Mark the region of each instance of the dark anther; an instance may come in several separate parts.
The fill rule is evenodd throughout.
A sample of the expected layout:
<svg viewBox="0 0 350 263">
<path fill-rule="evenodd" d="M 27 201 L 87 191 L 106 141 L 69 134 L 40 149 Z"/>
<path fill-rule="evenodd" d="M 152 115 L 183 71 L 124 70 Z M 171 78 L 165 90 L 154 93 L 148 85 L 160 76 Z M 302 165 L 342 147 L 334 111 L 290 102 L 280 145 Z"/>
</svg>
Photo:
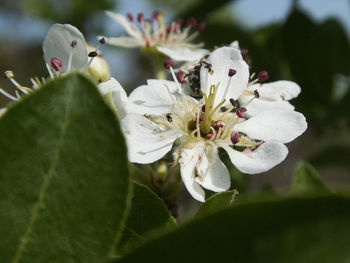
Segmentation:
<svg viewBox="0 0 350 263">
<path fill-rule="evenodd" d="M 228 76 L 231 77 L 233 76 L 238 72 L 234 69 L 229 69 Z"/>
<path fill-rule="evenodd" d="M 170 69 L 170 67 L 174 67 L 175 65 L 175 63 L 173 61 L 169 60 L 165 60 L 163 63 L 165 69 Z"/>
<path fill-rule="evenodd" d="M 259 98 L 260 96 L 257 90 L 254 90 L 254 94 L 255 98 Z"/>
<path fill-rule="evenodd" d="M 100 44 L 105 44 L 106 41 L 105 38 L 101 38 L 99 41 Z"/>
<path fill-rule="evenodd" d="M 96 51 L 93 51 L 89 53 L 88 56 L 91 57 L 96 57 L 98 55 Z"/>
<path fill-rule="evenodd" d="M 71 43 L 71 47 L 73 48 L 77 45 L 77 41 L 75 40 L 74 39 Z"/>
<path fill-rule="evenodd" d="M 172 118 L 170 113 L 168 113 L 167 112 L 166 117 L 169 122 L 172 122 Z"/>
</svg>

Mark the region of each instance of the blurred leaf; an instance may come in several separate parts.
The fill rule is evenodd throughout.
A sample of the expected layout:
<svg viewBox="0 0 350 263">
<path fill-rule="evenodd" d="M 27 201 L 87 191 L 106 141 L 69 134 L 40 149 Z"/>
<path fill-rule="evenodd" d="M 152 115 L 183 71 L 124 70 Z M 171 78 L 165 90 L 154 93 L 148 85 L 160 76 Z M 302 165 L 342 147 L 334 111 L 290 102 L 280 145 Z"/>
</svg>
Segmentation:
<svg viewBox="0 0 350 263">
<path fill-rule="evenodd" d="M 196 215 L 196 219 L 213 213 L 224 209 L 230 207 L 234 201 L 236 196 L 238 193 L 237 189 L 224 192 L 216 194 L 207 199 L 205 203 L 201 204 L 201 205 Z"/>
<path fill-rule="evenodd" d="M 320 262 L 326 263 L 341 262 L 348 262 L 350 258 L 350 251 L 348 247 L 350 240 L 350 198 L 331 196 L 329 197 L 307 198 L 298 198 L 270 201 L 264 201 L 235 205 L 228 209 L 212 215 L 191 222 L 174 231 L 157 238 L 134 251 L 117 262 L 165 262 L 169 263 L 176 262 L 203 262 L 297 262 L 301 263 Z"/>
<path fill-rule="evenodd" d="M 292 185 L 291 186 L 290 193 L 293 194 L 307 194 L 311 192 L 318 193 L 316 192 L 320 193 L 329 192 L 329 191 L 321 179 L 314 167 L 309 164 L 310 163 L 304 162 L 299 162 L 294 172 Z"/>
<path fill-rule="evenodd" d="M 336 166 L 342 167 L 346 169 L 350 169 L 350 164 L 349 160 L 350 152 L 350 145 L 345 143 L 342 145 L 337 145 L 339 144 L 331 145 L 327 146 L 322 149 L 318 150 L 309 160 L 310 163 L 317 167 Z"/>
<path fill-rule="evenodd" d="M 45 0 L 47 1 L 39 0 L 21 0 L 20 4 L 22 8 L 22 11 L 36 17 L 58 23 L 69 23 L 75 26 L 84 32 L 84 26 L 86 22 L 101 11 L 114 9 L 116 2 L 117 1 L 111 0 L 87 1 L 83 0 Z"/>
<path fill-rule="evenodd" d="M 95 86 L 84 77 L 78 74 L 71 74 L 51 82 L 13 106 L 0 118 L 0 156 L 2 164 L 0 171 L 0 232 L 1 236 L 0 247 L 1 262 L 105 262 L 115 249 L 126 214 L 129 184 L 125 142 L 114 115 L 104 103 Z"/>
<path fill-rule="evenodd" d="M 176 17 L 180 17 L 184 18 L 195 17 L 196 19 L 203 20 L 212 12 L 232 2 L 231 0 L 218 0 L 214 1 L 210 0 L 204 0 L 198 1 L 192 1 L 192 3 L 187 6 L 184 10 L 178 13 Z"/>
<path fill-rule="evenodd" d="M 314 122 L 318 122 L 323 118 L 328 116 L 329 109 L 334 101 L 334 75 L 338 73 L 349 74 L 350 62 L 348 58 L 350 55 L 350 47 L 348 38 L 344 29 L 336 20 L 330 19 L 319 25 L 315 24 L 307 15 L 298 9 L 294 9 L 282 27 L 284 54 L 287 59 L 293 77 L 302 88 L 302 92 L 295 102 L 300 111 L 306 114 L 309 119 Z M 328 118 L 324 120 L 328 121 Z"/>
<path fill-rule="evenodd" d="M 120 243 L 118 246 L 118 254 L 123 252 L 128 249 L 129 246 L 132 246 L 132 243 L 136 243 L 143 242 L 147 239 L 146 234 L 152 230 L 157 228 L 166 227 L 176 227 L 176 220 L 172 217 L 161 199 L 154 193 L 144 186 L 133 183 L 133 194 L 131 206 L 129 214 Z"/>
</svg>

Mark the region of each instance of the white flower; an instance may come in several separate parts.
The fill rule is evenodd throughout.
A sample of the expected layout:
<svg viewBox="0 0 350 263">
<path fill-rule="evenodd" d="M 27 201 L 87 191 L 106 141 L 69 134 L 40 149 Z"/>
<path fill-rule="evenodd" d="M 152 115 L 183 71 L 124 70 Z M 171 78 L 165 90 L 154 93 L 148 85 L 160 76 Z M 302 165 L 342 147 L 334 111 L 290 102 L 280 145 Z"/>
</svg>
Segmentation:
<svg viewBox="0 0 350 263">
<path fill-rule="evenodd" d="M 98 55 L 96 49 L 88 54 L 87 44 L 81 32 L 74 26 L 67 24 L 53 24 L 50 28 L 43 42 L 43 53 L 46 66 L 51 79 L 55 78 L 68 73 L 74 70 L 78 70 L 86 74 L 90 74 L 91 78 L 105 80 L 109 79 L 109 73 L 108 66 L 106 66 Z M 0 88 L 0 93 L 12 100 L 15 101 L 19 100 L 23 94 L 27 94 L 40 87 L 47 82 L 45 78 L 34 77 L 30 79 L 32 84 L 31 88 L 26 87 L 18 83 L 15 79 L 12 71 L 5 71 L 5 77 L 9 79 L 16 88 L 14 96 L 5 91 Z M 97 56 L 97 61 L 93 58 Z"/>
<path fill-rule="evenodd" d="M 139 26 L 133 23 L 134 18 L 129 12 L 127 15 L 127 19 L 125 16 L 108 11 L 105 13 L 112 18 L 122 26 L 128 34 L 129 36 L 106 38 L 108 44 L 120 47 L 129 48 L 143 48 L 152 52 L 157 51 L 169 57 L 175 61 L 180 61 L 184 62 L 191 61 L 197 62 L 208 53 L 208 50 L 199 48 L 204 44 L 192 44 L 191 42 L 205 26 L 204 22 L 200 23 L 197 30 L 193 33 L 191 33 L 192 30 L 197 23 L 195 19 L 191 18 L 187 21 L 187 25 L 182 29 L 180 21 L 174 21 L 169 24 L 171 25 L 166 26 L 164 20 L 163 12 L 153 12 L 153 19 L 145 19 L 142 13 L 138 14 L 137 19 Z"/>
<path fill-rule="evenodd" d="M 238 99 L 245 90 L 248 84 L 249 74 L 248 67 L 243 59 L 239 50 L 231 47 L 224 47 L 216 50 L 207 58 L 208 64 L 201 67 L 200 74 L 200 87 L 205 96 L 198 101 L 187 95 L 177 82 L 157 80 L 149 80 L 147 84 L 136 89 L 127 97 L 121 86 L 112 80 L 101 85 L 101 89 L 113 91 L 116 105 L 122 109 L 120 116 L 121 124 L 128 146 L 128 157 L 131 162 L 142 163 L 151 163 L 158 160 L 171 150 L 176 139 L 178 139 L 178 144 L 174 154 L 175 159 L 180 165 L 181 174 L 184 184 L 191 195 L 199 201 L 204 202 L 206 197 L 202 187 L 212 191 L 219 192 L 230 189 L 230 178 L 228 170 L 218 156 L 218 148 L 222 147 L 227 153 L 232 163 L 242 172 L 252 174 L 264 172 L 278 164 L 286 158 L 288 150 L 284 144 L 293 140 L 305 131 L 307 124 L 302 114 L 289 109 L 272 109 L 262 110 L 250 118 L 246 117 L 244 110 L 236 104 Z M 172 72 L 175 81 L 174 72 Z"/>
</svg>

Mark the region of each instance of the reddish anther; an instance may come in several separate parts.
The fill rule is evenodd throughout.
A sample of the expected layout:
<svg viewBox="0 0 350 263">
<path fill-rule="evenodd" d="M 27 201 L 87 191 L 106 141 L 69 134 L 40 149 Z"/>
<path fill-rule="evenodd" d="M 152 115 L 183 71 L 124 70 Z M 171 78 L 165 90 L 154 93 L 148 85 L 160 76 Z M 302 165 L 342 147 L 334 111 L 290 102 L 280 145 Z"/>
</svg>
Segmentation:
<svg viewBox="0 0 350 263">
<path fill-rule="evenodd" d="M 144 19 L 144 14 L 142 13 L 138 13 L 137 18 L 137 20 L 140 24 Z"/>
<path fill-rule="evenodd" d="M 177 72 L 176 76 L 180 84 L 181 82 L 181 85 L 184 81 L 184 72 L 180 71 L 178 72 Z"/>
<path fill-rule="evenodd" d="M 245 114 L 243 113 L 247 110 L 244 108 L 240 108 L 236 110 L 236 115 L 240 118 L 245 118 Z"/>
<path fill-rule="evenodd" d="M 130 22 L 133 22 L 133 15 L 131 13 L 127 13 L 127 16 Z"/>
<path fill-rule="evenodd" d="M 269 75 L 267 71 L 260 71 L 258 74 L 258 81 L 260 82 L 264 82 L 268 80 L 269 79 Z"/>
<path fill-rule="evenodd" d="M 170 69 L 170 67 L 174 67 L 175 65 L 175 63 L 173 61 L 169 60 L 165 60 L 163 63 L 165 69 Z"/>
<path fill-rule="evenodd" d="M 203 32 L 206 26 L 206 23 L 207 22 L 203 21 L 199 23 L 197 30 L 199 33 Z"/>
<path fill-rule="evenodd" d="M 248 53 L 248 49 L 241 49 L 241 53 L 244 55 L 247 55 Z"/>
<path fill-rule="evenodd" d="M 205 112 L 206 107 L 205 103 L 203 106 L 202 104 L 201 111 L 204 112 Z"/>
<path fill-rule="evenodd" d="M 158 20 L 160 12 L 157 10 L 155 10 L 152 15 L 152 17 L 154 20 Z"/>
<path fill-rule="evenodd" d="M 187 19 L 187 26 L 192 27 L 196 25 L 197 25 L 197 20 L 195 18 L 191 17 Z"/>
<path fill-rule="evenodd" d="M 55 70 L 56 71 L 60 71 L 60 70 L 62 66 L 62 61 L 57 58 L 52 58 L 51 61 L 51 65 Z"/>
<path fill-rule="evenodd" d="M 240 135 L 238 135 L 240 134 L 236 132 L 232 132 L 231 135 L 231 140 L 232 144 L 237 144 L 239 140 Z"/>
<path fill-rule="evenodd" d="M 234 69 L 229 69 L 228 76 L 231 77 L 233 76 L 238 72 Z"/>
</svg>

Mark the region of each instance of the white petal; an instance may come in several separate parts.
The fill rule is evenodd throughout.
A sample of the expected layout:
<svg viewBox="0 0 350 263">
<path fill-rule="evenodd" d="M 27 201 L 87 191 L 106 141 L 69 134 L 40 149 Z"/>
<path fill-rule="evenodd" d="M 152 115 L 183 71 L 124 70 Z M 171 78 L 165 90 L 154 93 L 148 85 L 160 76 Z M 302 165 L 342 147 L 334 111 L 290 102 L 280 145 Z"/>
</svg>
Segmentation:
<svg viewBox="0 0 350 263">
<path fill-rule="evenodd" d="M 201 157 L 200 157 L 203 152 L 203 145 L 198 143 L 194 148 L 190 149 L 186 149 L 182 151 L 180 159 L 179 158 L 181 176 L 185 186 L 188 191 L 192 196 L 192 197 L 201 202 L 205 202 L 205 192 L 196 181 L 195 178 L 196 174 L 195 170 Z"/>
<path fill-rule="evenodd" d="M 287 147 L 283 144 L 279 142 L 273 141 L 269 141 L 264 143 L 260 146 L 254 151 L 249 153 L 236 151 L 229 146 L 223 146 L 229 156 L 231 161 L 240 171 L 245 173 L 252 174 L 261 173 L 269 170 L 283 161 L 286 157 L 288 153 Z"/>
<path fill-rule="evenodd" d="M 231 42 L 229 46 L 237 49 L 240 49 L 239 43 L 236 39 L 235 41 Z"/>
<path fill-rule="evenodd" d="M 207 146 L 206 149 L 205 154 L 202 155 L 200 162 L 197 168 L 198 175 L 201 177 L 196 177 L 196 181 L 202 186 L 207 189 L 216 192 L 220 192 L 228 190 L 230 187 L 230 176 L 228 171 L 226 167 L 220 159 L 218 155 L 217 148 L 212 146 Z"/>
<path fill-rule="evenodd" d="M 264 111 L 252 117 L 247 120 L 240 123 L 235 126 L 236 130 L 247 134 L 251 138 L 262 140 L 274 140 L 282 142 L 287 143 L 293 140 L 300 135 L 306 130 L 307 126 L 306 120 L 303 114 L 294 111 L 284 110 L 270 110 L 268 111 Z"/>
<path fill-rule="evenodd" d="M 178 135 L 176 131 L 170 130 L 164 130 L 160 127 L 154 123 L 143 116 L 134 114 L 128 114 L 125 118 L 121 120 L 121 124 L 126 140 L 128 148 L 128 157 L 130 162 L 143 163 L 151 163 L 158 160 L 171 150 L 173 143 L 176 139 Z"/>
<path fill-rule="evenodd" d="M 239 99 L 240 105 L 244 106 L 247 110 L 246 115 L 249 116 L 253 116 L 263 111 L 270 110 L 274 110 L 278 109 L 285 110 L 289 110 L 293 111 L 294 110 L 294 106 L 290 103 L 287 101 L 271 101 L 258 98 L 254 98 L 254 96 L 243 96 L 245 97 L 245 101 L 249 101 L 249 99 L 253 99 L 248 105 L 244 105 L 243 101 L 240 99 L 242 96 Z"/>
<path fill-rule="evenodd" d="M 193 61 L 197 62 L 207 54 L 210 52 L 206 49 L 192 49 L 185 47 L 170 48 L 162 46 L 156 46 L 156 49 L 160 52 L 171 58 L 172 60 L 177 61 Z"/>
<path fill-rule="evenodd" d="M 130 104 L 125 91 L 117 80 L 113 78 L 111 78 L 111 79 L 98 85 L 98 87 L 102 95 L 110 94 L 112 95 L 113 103 L 117 110 L 118 115 L 120 119 L 124 118 L 129 111 L 130 107 L 129 104 Z"/>
<path fill-rule="evenodd" d="M 153 114 L 158 115 L 168 113 L 171 111 L 171 107 L 175 102 L 175 97 L 178 93 L 179 87 L 175 82 L 162 80 L 149 80 L 148 85 L 144 85 L 137 88 L 129 95 L 129 100 L 133 104 L 132 108 L 132 112 L 143 115 L 146 114 Z"/>
<path fill-rule="evenodd" d="M 132 23 L 130 22 L 122 15 L 108 11 L 106 11 L 106 14 L 109 16 L 122 26 L 129 35 L 137 39 L 142 40 L 143 38 L 141 31 Z"/>
<path fill-rule="evenodd" d="M 215 105 L 216 105 L 226 98 L 226 102 L 231 98 L 237 99 L 241 94 L 246 87 L 248 82 L 249 76 L 249 69 L 247 63 L 243 59 L 239 50 L 235 48 L 229 47 L 224 47 L 216 49 L 207 59 L 207 61 L 212 64 L 213 74 L 208 73 L 208 69 L 202 66 L 200 73 L 201 88 L 202 92 L 208 94 L 211 85 L 217 85 L 219 82 L 220 84 L 216 94 L 215 101 Z M 230 77 L 228 75 L 230 69 L 234 69 L 237 72 L 234 76 Z"/>
<path fill-rule="evenodd" d="M 300 86 L 296 83 L 291 81 L 284 80 L 280 80 L 282 81 L 278 81 L 264 84 L 255 84 L 248 87 L 248 90 L 251 91 L 257 90 L 261 99 L 271 100 L 275 100 L 279 101 L 284 100 L 290 100 L 298 96 L 301 91 L 301 90 Z"/>
<path fill-rule="evenodd" d="M 62 66 L 60 72 L 66 72 L 67 70 L 70 53 L 72 52 L 71 69 L 82 69 L 86 67 L 88 62 L 88 54 L 86 42 L 81 32 L 75 27 L 71 25 L 67 24 L 53 24 L 50 28 L 47 34 L 43 43 L 43 47 L 44 59 L 47 64 L 51 67 L 51 58 L 57 58 L 62 62 Z M 72 41 L 76 41 L 76 46 L 73 48 L 71 47 Z M 52 68 L 54 72 L 56 71 Z"/>
<path fill-rule="evenodd" d="M 138 39 L 131 37 L 112 37 L 106 38 L 108 37 L 102 37 L 105 38 L 107 43 L 114 46 L 126 48 L 134 48 L 138 47 L 143 46 L 144 43 Z M 97 39 L 101 39 L 100 35 Z"/>
</svg>

